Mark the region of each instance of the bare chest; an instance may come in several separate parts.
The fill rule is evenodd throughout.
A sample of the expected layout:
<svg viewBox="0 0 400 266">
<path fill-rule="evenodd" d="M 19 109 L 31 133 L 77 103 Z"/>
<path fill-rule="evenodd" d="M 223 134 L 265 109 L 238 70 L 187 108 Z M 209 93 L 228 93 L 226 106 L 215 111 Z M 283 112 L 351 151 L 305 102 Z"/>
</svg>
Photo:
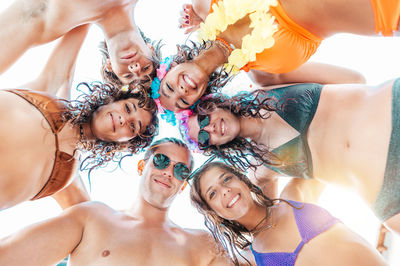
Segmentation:
<svg viewBox="0 0 400 266">
<path fill-rule="evenodd" d="M 86 248 L 80 249 L 73 253 L 70 260 L 71 265 L 163 265 L 200 265 L 196 261 L 197 256 L 189 240 L 185 236 L 173 234 L 160 230 L 143 230 L 139 228 L 128 228 L 119 227 L 107 232 L 94 240 L 87 238 L 88 244 Z"/>
</svg>

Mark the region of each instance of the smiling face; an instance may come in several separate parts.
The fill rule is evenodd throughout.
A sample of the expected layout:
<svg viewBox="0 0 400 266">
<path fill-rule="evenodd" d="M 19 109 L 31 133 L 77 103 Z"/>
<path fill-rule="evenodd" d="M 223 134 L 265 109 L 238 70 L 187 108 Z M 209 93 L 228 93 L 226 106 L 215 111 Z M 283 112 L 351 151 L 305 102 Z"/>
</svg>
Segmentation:
<svg viewBox="0 0 400 266">
<path fill-rule="evenodd" d="M 236 176 L 230 172 L 219 167 L 213 167 L 202 174 L 200 182 L 200 190 L 202 198 L 205 200 L 212 210 L 216 212 L 221 217 L 230 220 L 238 220 L 246 215 L 246 214 L 254 204 L 254 202 L 251 196 L 249 187 Z"/>
<path fill-rule="evenodd" d="M 209 142 L 211 146 L 212 145 L 222 145 L 227 143 L 239 136 L 240 130 L 240 124 L 239 119 L 235 116 L 229 111 L 222 109 L 218 108 L 209 114 L 209 124 L 202 129 L 209 134 L 210 138 Z M 198 120 L 198 115 L 192 115 L 188 120 L 188 126 L 189 130 L 188 133 L 190 138 L 198 142 L 198 138 L 200 127 Z"/>
<path fill-rule="evenodd" d="M 109 58 L 107 62 L 108 67 L 110 68 L 123 84 L 128 84 L 137 79 L 143 79 L 154 71 L 153 63 L 150 59 L 154 56 L 154 49 L 150 44 L 146 44 L 141 36 L 138 36 L 129 32 L 124 32 L 117 34 L 107 41 Z"/>
<path fill-rule="evenodd" d="M 151 122 L 153 116 L 150 112 L 138 107 L 138 99 L 131 98 L 113 102 L 109 104 L 99 107 L 93 114 L 90 127 L 92 131 L 92 133 L 95 137 L 104 141 L 121 142 L 127 141 L 145 132 L 146 128 Z"/>
<path fill-rule="evenodd" d="M 153 206 L 160 208 L 165 208 L 169 207 L 173 200 L 180 191 L 185 181 L 181 181 L 174 177 L 174 166 L 178 163 L 182 163 L 189 167 L 190 165 L 190 153 L 188 149 L 173 143 L 168 142 L 160 144 L 154 152 L 146 162 L 145 168 L 143 172 L 143 176 L 140 185 L 140 192 L 144 199 Z M 153 156 L 157 154 L 164 154 L 170 158 L 171 162 L 165 169 L 157 169 L 153 163 Z"/>
<path fill-rule="evenodd" d="M 192 61 L 179 64 L 174 63 L 164 78 L 161 82 L 159 93 L 160 93 L 160 101 L 163 107 L 174 112 L 177 111 L 188 108 L 194 104 L 205 93 L 209 79 L 209 76 L 196 64 Z"/>
</svg>

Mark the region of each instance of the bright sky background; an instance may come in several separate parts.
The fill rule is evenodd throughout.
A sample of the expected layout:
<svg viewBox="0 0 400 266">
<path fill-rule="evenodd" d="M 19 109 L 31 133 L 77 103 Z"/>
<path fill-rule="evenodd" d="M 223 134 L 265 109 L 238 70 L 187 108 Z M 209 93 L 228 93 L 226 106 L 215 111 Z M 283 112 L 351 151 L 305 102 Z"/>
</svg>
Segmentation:
<svg viewBox="0 0 400 266">
<path fill-rule="evenodd" d="M 326 39 L 311 60 L 343 66 L 357 70 L 365 76 L 368 84 L 375 85 L 400 76 L 400 38 L 380 38 L 364 37 L 342 34 Z M 142 158 L 143 154 L 139 154 L 123 160 L 121 169 L 116 165 L 111 165 L 107 168 L 96 171 L 92 175 L 91 199 L 102 201 L 117 209 L 123 209 L 129 207 L 136 198 L 139 179 L 136 170 L 137 161 Z M 148 37 L 155 39 L 162 39 L 166 44 L 163 48 L 164 57 L 175 52 L 175 44 L 185 42 L 187 38 L 178 27 L 178 19 L 183 0 L 166 1 L 158 0 L 139 0 L 135 13 L 135 20 Z M 379 223 L 373 214 L 358 197 L 349 192 L 338 188 L 328 187 L 320 199 L 320 204 L 375 246 L 376 242 Z M 12 208 L 0 212 L 0 237 L 7 235 L 25 226 L 58 214 L 61 210 L 51 197 L 37 201 L 24 203 Z M 25 83 L 33 79 L 39 74 L 47 59 L 55 43 L 52 43 L 29 50 L 16 64 L 0 76 L 0 88 L 12 88 Z M 100 73 L 101 56 L 97 48 L 98 43 L 103 39 L 101 30 L 95 24 L 91 29 L 78 57 L 74 84 L 83 81 L 101 80 Z M 190 206 L 188 188 L 177 197 L 170 210 L 170 217 L 182 227 L 203 228 L 203 218 Z M 250 82 L 245 75 L 239 75 L 232 83 L 227 90 L 237 89 L 242 90 L 249 87 Z M 159 137 L 172 136 L 179 136 L 177 129 L 162 123 Z M 392 265 L 400 265 L 400 255 L 393 252 L 389 260 Z M 392 245 L 393 250 L 400 250 L 399 237 L 393 239 Z M 1 0 L 0 5 L 0 11 L 5 8 L 13 1 L 9 0 Z M 195 155 L 197 167 L 206 159 L 201 155 Z M 87 173 L 82 173 L 83 178 L 87 180 Z"/>
</svg>

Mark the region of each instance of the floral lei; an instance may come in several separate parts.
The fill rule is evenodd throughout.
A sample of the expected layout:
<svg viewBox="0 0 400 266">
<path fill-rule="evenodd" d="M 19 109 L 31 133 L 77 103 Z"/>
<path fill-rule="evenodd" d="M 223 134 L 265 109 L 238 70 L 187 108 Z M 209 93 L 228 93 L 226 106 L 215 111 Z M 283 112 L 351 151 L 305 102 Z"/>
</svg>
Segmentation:
<svg viewBox="0 0 400 266">
<path fill-rule="evenodd" d="M 253 29 L 251 33 L 243 37 L 241 49 L 234 49 L 228 59 L 228 63 L 224 65 L 225 69 L 233 74 L 237 73 L 242 67 L 248 63 L 256 60 L 256 54 L 274 45 L 274 39 L 272 36 L 277 30 L 277 25 L 274 23 L 275 17 L 270 14 L 269 7 L 277 5 L 277 0 L 222 0 L 212 5 L 214 12 L 208 15 L 204 23 L 201 23 L 198 31 L 199 39 L 202 41 L 212 40 L 213 42 L 221 32 L 224 32 L 229 25 L 233 24 L 248 14 L 251 21 L 250 26 Z"/>
</svg>

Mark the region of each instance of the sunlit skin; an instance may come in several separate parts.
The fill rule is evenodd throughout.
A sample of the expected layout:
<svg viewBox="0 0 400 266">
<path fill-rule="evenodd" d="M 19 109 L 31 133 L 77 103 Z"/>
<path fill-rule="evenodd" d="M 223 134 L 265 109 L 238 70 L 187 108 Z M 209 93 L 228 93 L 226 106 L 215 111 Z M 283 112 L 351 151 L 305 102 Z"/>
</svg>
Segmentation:
<svg viewBox="0 0 400 266">
<path fill-rule="evenodd" d="M 94 137 L 105 141 L 124 142 L 129 140 L 143 133 L 148 125 L 150 124 L 152 118 L 152 114 L 144 109 L 138 107 L 138 100 L 132 98 L 114 102 L 100 107 L 94 112 L 90 125 L 84 128 L 92 131 L 87 133 Z"/>
<path fill-rule="evenodd" d="M 187 62 L 177 65 L 173 63 L 170 70 L 161 82 L 159 93 L 160 93 L 160 101 L 163 106 L 169 110 L 176 111 L 188 108 L 194 104 L 205 92 L 209 78 L 209 76 L 203 69 L 193 62 Z"/>
<path fill-rule="evenodd" d="M 345 0 L 328 0 L 323 2 L 316 0 L 309 1 L 305 0 L 296 1 L 288 0 L 281 0 L 279 3 L 286 14 L 294 23 L 308 31 L 312 34 L 323 39 L 338 33 L 349 33 L 363 35 L 378 35 L 375 31 L 375 17 L 371 0 L 355 0 L 350 3 Z M 255 69 L 249 71 L 250 76 L 254 82 L 261 86 L 294 83 L 307 83 L 314 82 L 324 84 L 357 83 L 365 83 L 365 80 L 360 73 L 343 68 L 309 62 L 289 72 L 283 73 L 270 73 Z M 193 0 L 186 4 L 180 14 L 180 27 L 184 29 L 186 34 L 198 28 L 200 23 L 205 21 L 210 12 L 211 4 L 211 0 Z M 251 33 L 250 20 L 248 16 L 244 16 L 243 18 L 228 26 L 225 31 L 217 35 L 236 48 L 241 48 L 244 36 Z M 286 53 L 282 52 L 282 58 Z M 208 59 L 212 60 L 214 58 L 210 57 Z"/>
<path fill-rule="evenodd" d="M 218 108 L 209 114 L 210 122 L 207 126 L 203 128 L 210 136 L 210 145 L 221 145 L 229 142 L 236 138 L 241 136 L 245 133 L 244 124 L 243 122 L 245 119 L 241 122 L 242 119 L 235 116 L 229 111 L 222 109 Z M 200 128 L 198 121 L 197 115 L 192 115 L 188 120 L 189 135 L 193 140 L 198 141 L 198 135 Z"/>
<path fill-rule="evenodd" d="M 0 44 L 0 49 L 3 51 L 0 56 L 0 74 L 6 70 L 27 50 L 32 47 L 50 42 L 64 35 L 74 28 L 84 24 L 97 24 L 102 28 L 109 51 L 110 59 L 107 66 L 118 76 L 122 83 L 128 83 L 137 77 L 142 78 L 154 71 L 150 58 L 154 55 L 152 48 L 145 43 L 136 26 L 134 19 L 134 9 L 138 0 L 110 0 L 100 1 L 90 0 L 86 1 L 80 0 L 63 1 L 51 0 L 47 1 L 17 0 L 0 14 L 0 25 L 2 29 L 0 33 L 0 38 L 9 40 L 14 45 L 9 45 L 4 43 Z"/>
<path fill-rule="evenodd" d="M 291 205 L 284 202 L 277 203 L 271 208 L 269 219 L 262 221 L 266 215 L 266 208 L 256 203 L 252 198 L 249 187 L 234 174 L 218 167 L 211 167 L 200 176 L 200 194 L 214 212 L 221 217 L 225 219 L 238 222 L 249 230 L 253 229 L 261 222 L 261 227 L 266 225 L 265 229 L 254 235 L 251 247 L 258 252 L 268 253 L 273 252 L 285 252 L 292 253 L 301 242 L 301 238 Z M 300 251 L 296 259 L 296 265 L 354 265 L 358 263 L 362 265 L 387 265 L 377 251 L 363 239 L 341 223 L 337 223 L 305 244 Z M 292 188 L 284 189 L 286 199 L 302 202 L 306 196 L 298 189 Z M 250 255 L 249 259 L 254 261 L 254 257 Z"/>
<path fill-rule="evenodd" d="M 0 91 L 0 118 L 3 138 L 8 139 L 0 144 L 0 149 L 6 152 L 0 156 L 3 163 L 0 166 L 0 209 L 7 208 L 32 198 L 38 193 L 47 181 L 53 168 L 56 145 L 54 136 L 48 124 L 41 113 L 32 105 L 20 97 L 9 92 Z M 84 138 L 91 140 L 101 139 L 108 141 L 126 141 L 144 131 L 149 124 L 152 116 L 149 112 L 137 107 L 137 99 L 128 99 L 111 103 L 101 107 L 95 112 L 93 124 L 83 124 Z M 80 136 L 80 130 L 78 126 L 67 123 L 58 133 L 59 150 L 78 157 L 78 153 L 74 152 Z M 20 129 L 23 124 L 23 130 Z"/>
<path fill-rule="evenodd" d="M 239 221 L 243 220 L 244 216 L 253 209 L 261 209 L 261 215 L 253 217 L 253 221 L 257 221 L 258 216 L 262 219 L 265 214 L 265 208 L 261 206 L 254 204 L 250 194 L 250 189 L 234 175 L 217 167 L 209 169 L 201 178 L 200 183 L 201 194 L 211 208 L 220 216 L 226 218 L 224 219 Z"/>
<path fill-rule="evenodd" d="M 173 168 L 178 162 L 184 163 L 190 170 L 190 158 L 189 151 L 185 148 L 172 143 L 168 143 L 161 145 L 149 159 L 144 172 L 140 185 L 141 194 L 145 201 L 159 208 L 168 208 L 177 194 L 181 192 L 181 189 L 185 182 L 174 177 Z M 158 154 L 159 153 L 167 155 L 171 161 L 168 167 L 162 170 L 155 168 L 152 162 L 154 154 Z"/>
<path fill-rule="evenodd" d="M 154 55 L 154 49 L 152 45 L 145 43 L 142 37 L 132 33 L 131 31 L 125 31 L 114 36 L 107 41 L 110 59 L 107 60 L 107 67 L 115 73 L 123 84 L 128 84 L 136 79 L 143 79 L 154 71 L 154 67 L 151 59 Z"/>
<path fill-rule="evenodd" d="M 225 253 L 219 252 L 211 235 L 203 230 L 181 228 L 169 219 L 168 214 L 169 207 L 175 197 L 181 190 L 183 182 L 174 178 L 172 168 L 175 163 L 180 162 L 189 165 L 189 151 L 175 144 L 162 142 L 154 152 L 166 154 L 173 162 L 170 166 L 162 170 L 157 169 L 153 166 L 152 155 L 146 162 L 143 172 L 143 176 L 132 176 L 132 178 L 141 178 L 140 188 L 136 194 L 137 198 L 132 207 L 123 211 L 117 211 L 102 203 L 90 202 L 73 206 L 59 216 L 27 228 L 10 237 L 0 240 L 0 265 L 28 265 L 34 261 L 38 265 L 54 265 L 70 253 L 68 265 L 141 265 L 160 265 L 173 266 L 177 265 L 188 266 L 194 265 L 205 266 L 219 266 L 232 265 Z M 60 238 L 64 244 L 59 245 Z"/>
<path fill-rule="evenodd" d="M 387 160 L 388 150 L 391 133 L 391 109 L 393 80 L 374 87 L 357 84 L 331 85 L 325 85 L 322 89 L 317 109 L 306 135 L 312 159 L 313 176 L 324 183 L 338 185 L 352 190 L 359 194 L 368 205 L 372 207 L 382 186 Z M 273 111 L 268 119 L 258 118 L 254 119 L 240 118 L 240 133 L 232 135 L 249 138 L 256 143 L 265 145 L 271 150 L 275 149 L 297 137 L 299 133 Z M 189 119 L 189 135 L 197 140 L 198 131 L 197 116 Z M 386 225 L 396 232 L 400 232 L 400 227 L 398 221 L 400 214 L 397 214 L 385 221 Z M 212 143 L 219 145 L 229 142 L 221 141 L 217 138 L 213 139 L 214 134 L 210 134 Z M 266 178 L 274 178 L 277 174 L 270 169 L 270 173 Z M 209 118 L 213 121 L 213 112 Z"/>
</svg>

